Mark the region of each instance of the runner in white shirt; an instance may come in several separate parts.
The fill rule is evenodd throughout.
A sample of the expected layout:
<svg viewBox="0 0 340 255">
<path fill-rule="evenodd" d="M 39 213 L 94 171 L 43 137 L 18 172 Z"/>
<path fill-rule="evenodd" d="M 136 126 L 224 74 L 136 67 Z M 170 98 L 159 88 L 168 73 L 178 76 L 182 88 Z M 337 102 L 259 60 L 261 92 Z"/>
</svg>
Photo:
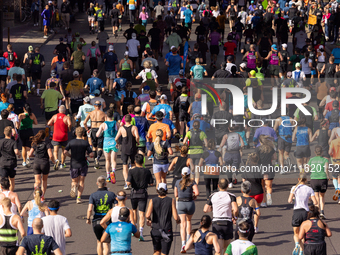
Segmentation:
<svg viewBox="0 0 340 255">
<path fill-rule="evenodd" d="M 66 244 L 65 238 L 67 237 L 71 237 L 72 233 L 66 217 L 59 215 L 57 215 L 58 209 L 59 211 L 60 204 L 59 202 L 55 200 L 51 200 L 48 204 L 48 211 L 51 214 L 42 218 L 43 222 L 43 228 L 42 232 L 46 235 L 48 236 L 52 236 L 55 241 L 58 245 L 63 255 L 66 255 L 66 250 L 65 252 Z"/>
<path fill-rule="evenodd" d="M 233 219 L 238 216 L 238 209 L 235 195 L 227 192 L 228 180 L 224 178 L 221 178 L 218 183 L 219 192 L 216 192 L 211 195 L 209 201 L 204 207 L 204 213 L 213 211 L 213 223 L 212 228 L 213 232 L 218 236 L 218 240 L 221 250 L 221 254 L 224 254 L 225 251 L 233 238 Z"/>
<path fill-rule="evenodd" d="M 302 254 L 303 248 L 303 244 L 301 240 L 299 240 L 299 234 L 300 226 L 303 221 L 307 220 L 307 215 L 309 210 L 308 203 L 309 199 L 312 199 L 314 205 L 318 204 L 317 203 L 314 193 L 313 189 L 306 185 L 307 177 L 304 173 L 300 173 L 298 180 L 298 184 L 292 187 L 288 200 L 288 203 L 294 203 L 294 207 L 292 219 L 292 224 L 294 233 L 294 237 L 295 247 L 293 251 L 293 255 Z M 295 200 L 292 199 L 295 197 Z"/>
</svg>

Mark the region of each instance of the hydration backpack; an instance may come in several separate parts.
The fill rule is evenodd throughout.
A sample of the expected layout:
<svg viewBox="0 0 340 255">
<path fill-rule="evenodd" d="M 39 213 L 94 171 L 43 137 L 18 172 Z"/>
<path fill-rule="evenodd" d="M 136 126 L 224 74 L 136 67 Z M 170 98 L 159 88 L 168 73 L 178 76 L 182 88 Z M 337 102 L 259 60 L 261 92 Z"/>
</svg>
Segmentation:
<svg viewBox="0 0 340 255">
<path fill-rule="evenodd" d="M 14 60 L 14 53 L 12 52 L 8 52 L 8 58 L 7 58 L 9 62 L 13 62 Z"/>
<path fill-rule="evenodd" d="M 191 132 L 190 145 L 188 146 L 203 146 L 203 142 L 200 138 L 200 134 L 202 131 L 200 129 L 196 130 L 193 129 L 189 131 Z"/>
<path fill-rule="evenodd" d="M 135 99 L 134 101 L 133 95 L 133 91 L 126 91 L 126 97 L 124 97 L 124 104 L 129 105 L 134 105 Z"/>
</svg>

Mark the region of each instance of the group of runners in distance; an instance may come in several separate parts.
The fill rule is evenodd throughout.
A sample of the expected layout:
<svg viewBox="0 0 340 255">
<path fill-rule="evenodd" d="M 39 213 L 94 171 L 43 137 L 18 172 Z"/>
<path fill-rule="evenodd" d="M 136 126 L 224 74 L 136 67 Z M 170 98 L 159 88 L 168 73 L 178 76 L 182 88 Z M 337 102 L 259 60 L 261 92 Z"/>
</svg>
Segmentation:
<svg viewBox="0 0 340 255">
<path fill-rule="evenodd" d="M 173 222 L 179 226 L 181 249 L 175 248 L 174 254 L 187 253 L 193 248 L 197 254 L 257 255 L 256 236 L 263 209 L 274 204 L 273 191 L 275 176 L 288 174 L 286 169 L 295 169 L 299 174 L 297 182 L 287 195 L 288 202 L 294 204 L 292 219 L 294 245 L 292 255 L 327 255 L 325 238 L 333 234 L 326 223 L 325 196 L 331 179 L 334 187 L 334 201 L 340 205 L 340 108 L 338 99 L 340 71 L 340 44 L 338 40 L 340 21 L 340 8 L 337 1 L 263 0 L 178 1 L 150 0 L 105 1 L 105 9 L 100 1 L 85 3 L 91 42 L 86 42 L 77 30 L 77 24 L 70 28 L 69 19 L 74 14 L 72 5 L 64 0 L 60 7 L 50 0 L 42 13 L 45 38 L 51 32 L 60 13 L 60 26 L 67 34 L 61 37 L 53 52 L 55 56 L 49 65 L 38 47 L 29 46 L 23 57 L 16 54 L 16 44 L 8 45 L 5 51 L 0 51 L 0 156 L 0 201 L 0 254 L 65 254 L 66 238 L 73 234 L 66 218 L 58 214 L 60 203 L 49 194 L 47 184 L 50 171 L 69 168 L 71 177 L 70 196 L 78 204 L 83 203 L 84 185 L 88 170 L 92 166 L 106 174 L 97 178 L 98 190 L 90 195 L 85 223 L 92 225 L 97 243 L 97 255 L 132 254 L 131 239 L 135 236 L 143 246 L 145 224 L 150 227 L 154 255 L 169 255 L 174 238 Z M 287 99 L 303 99 L 305 95 L 292 89 L 302 87 L 318 99 L 306 101 L 301 105 L 311 114 L 305 114 L 294 104 L 287 105 L 286 115 L 282 115 L 280 100 L 275 111 L 268 116 L 258 116 L 250 112 L 248 101 L 255 110 L 269 110 L 271 103 L 270 94 L 277 88 L 288 88 Z M 33 199 L 22 206 L 16 190 L 20 183 L 14 182 L 20 160 L 23 167 L 33 169 L 34 176 Z M 227 84 L 234 85 L 243 92 L 245 108 L 242 114 L 235 114 L 236 103 L 230 90 L 217 88 L 211 97 L 210 84 Z M 127 49 L 119 60 L 114 44 L 108 44 L 107 20 L 111 22 L 113 37 L 125 36 Z M 31 106 L 32 98 L 40 96 L 40 108 L 44 110 L 46 128 L 38 130 L 34 128 L 41 116 L 40 111 Z M 203 213 L 196 210 L 195 199 L 206 196 Z M 192 216 L 196 213 L 202 215 L 198 229 L 193 229 Z M 115 194 L 107 188 L 108 183 L 123 185 Z M 165 78 L 165 71 L 159 61 L 164 61 L 168 83 L 164 86 L 159 82 Z M 156 188 L 157 196 L 150 199 L 147 192 Z M 105 71 L 105 80 L 101 80 L 100 66 Z M 42 80 L 42 73 L 50 73 L 50 78 Z M 248 88 L 252 88 L 252 100 L 248 100 Z M 88 61 L 91 73 L 83 72 Z M 27 232 L 22 219 L 28 216 Z M 36 6 L 38 1 L 33 1 L 32 8 L 36 16 Z M 127 21 L 130 27 L 123 31 L 122 27 Z M 122 169 L 122 179 L 115 174 Z M 241 196 L 234 196 L 233 191 L 241 192 Z M 202 112 L 206 102 L 207 114 Z M 217 124 L 213 120 L 227 120 Z M 23 240 L 19 245 L 19 233 Z M 313 141 L 317 145 L 311 150 Z"/>
</svg>

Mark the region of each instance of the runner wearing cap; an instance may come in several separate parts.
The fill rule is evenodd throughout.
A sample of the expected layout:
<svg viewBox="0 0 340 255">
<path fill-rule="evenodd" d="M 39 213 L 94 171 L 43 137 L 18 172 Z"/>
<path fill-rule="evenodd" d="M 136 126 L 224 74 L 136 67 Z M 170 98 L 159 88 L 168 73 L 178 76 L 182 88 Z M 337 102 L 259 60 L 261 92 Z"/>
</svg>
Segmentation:
<svg viewBox="0 0 340 255">
<path fill-rule="evenodd" d="M 126 50 L 128 51 L 128 55 L 129 59 L 133 62 L 133 73 L 136 74 L 136 63 L 139 56 L 138 52 L 140 48 L 140 42 L 136 39 L 137 37 L 136 33 L 132 33 L 131 37 L 132 38 L 128 40 L 126 44 Z"/>
<path fill-rule="evenodd" d="M 167 58 L 165 63 L 168 68 L 168 81 L 169 83 L 168 88 L 170 88 L 171 95 L 174 90 L 174 82 L 176 78 L 178 78 L 179 71 L 183 68 L 183 59 L 179 56 L 177 52 L 177 48 L 175 46 L 171 46 L 171 51 L 172 55 L 171 55 Z"/>
<path fill-rule="evenodd" d="M 288 47 L 286 43 L 283 43 L 282 45 L 282 49 L 280 53 L 282 57 L 282 61 L 280 63 L 280 74 L 282 81 L 284 77 L 285 77 L 288 70 L 288 62 L 290 58 L 290 55 L 287 49 Z"/>
<path fill-rule="evenodd" d="M 72 124 L 69 116 L 66 116 L 65 111 L 65 106 L 61 105 L 59 108 L 59 113 L 55 114 L 48 122 L 47 125 L 49 126 L 53 126 L 54 128 L 52 140 L 52 144 L 54 148 L 53 154 L 55 159 L 54 170 L 58 170 L 58 169 L 60 165 L 60 170 L 61 169 L 66 167 L 65 160 L 65 156 L 63 152 L 64 149 L 67 144 L 68 138 L 68 131 L 71 131 Z M 58 160 L 58 156 L 59 150 L 60 146 L 62 150 L 61 157 L 61 161 Z"/>
<path fill-rule="evenodd" d="M 90 104 L 91 99 L 88 96 L 83 98 L 83 103 L 85 103 L 81 106 L 80 106 L 77 114 L 75 117 L 77 123 L 76 127 L 77 126 L 79 125 L 84 128 L 84 137 L 88 137 L 90 145 L 92 145 L 91 138 L 91 137 L 88 133 L 88 136 L 84 127 L 84 121 L 89 113 L 95 110 L 94 106 Z M 89 129 L 91 126 L 91 122 L 90 120 L 87 124 Z M 79 121 L 80 119 L 80 123 Z"/>
<path fill-rule="evenodd" d="M 150 87 L 146 85 L 146 86 L 143 87 L 142 92 L 137 98 L 137 104 L 142 106 L 143 105 L 150 100 L 149 91 L 150 93 Z"/>
<path fill-rule="evenodd" d="M 119 123 L 113 119 L 114 115 L 113 110 L 109 109 L 106 114 L 106 121 L 100 125 L 98 130 L 96 134 L 97 139 L 98 138 L 102 136 L 104 137 L 103 146 L 105 160 L 106 175 L 107 173 L 106 181 L 115 184 L 116 182 L 115 174 L 117 162 L 116 163 L 118 148 L 115 139 L 119 127 Z"/>
<path fill-rule="evenodd" d="M 151 68 L 153 66 L 151 61 L 145 61 L 143 65 L 144 69 L 134 78 L 137 79 L 141 79 L 142 77 L 142 83 L 147 81 L 147 76 L 150 72 L 152 76 L 151 79 L 155 80 L 156 84 L 158 84 L 158 76 L 154 69 L 153 71 Z"/>
<path fill-rule="evenodd" d="M 86 223 L 91 225 L 91 219 L 92 210 L 94 210 L 94 214 L 92 222 L 93 230 L 96 236 L 97 240 L 97 250 L 98 254 L 106 254 L 109 250 L 109 243 L 107 240 L 103 243 L 99 242 L 104 232 L 103 228 L 100 224 L 100 222 L 112 207 L 118 203 L 115 193 L 108 191 L 106 183 L 104 176 L 99 176 L 96 182 L 98 190 L 90 195 L 88 208 L 87 211 Z"/>
<path fill-rule="evenodd" d="M 97 90 L 101 90 L 103 93 L 105 90 L 105 86 L 102 80 L 99 78 L 98 77 L 99 72 L 98 69 L 95 69 L 93 72 L 93 76 L 87 80 L 87 81 L 84 88 L 85 90 L 89 90 L 90 97 L 94 97 L 94 92 Z"/>
<path fill-rule="evenodd" d="M 142 110 L 142 114 L 143 118 L 145 116 L 148 121 L 150 125 L 154 123 L 155 121 L 155 116 L 151 114 L 151 117 L 150 114 L 158 103 L 156 99 L 156 92 L 154 91 L 150 91 L 149 93 L 150 99 L 148 102 L 144 103 L 141 110 Z"/>
<path fill-rule="evenodd" d="M 134 108 L 135 117 L 134 115 L 134 119 L 135 125 L 137 127 L 140 138 L 139 139 L 139 145 L 137 146 L 137 150 L 141 152 L 143 156 L 145 152 L 146 154 L 146 135 L 150 125 L 146 118 L 141 116 L 141 108 L 142 107 L 138 106 Z"/>
<path fill-rule="evenodd" d="M 49 89 L 50 87 L 50 83 L 53 82 L 55 83 L 54 89 L 60 91 L 61 91 L 61 79 L 56 76 L 58 76 L 56 70 L 53 70 L 52 68 L 51 73 L 51 78 L 48 78 L 45 83 L 45 90 Z M 61 93 L 63 93 L 62 91 Z"/>
<path fill-rule="evenodd" d="M 269 60 L 269 67 L 270 73 L 272 80 L 272 86 L 273 88 L 275 83 L 278 87 L 278 79 L 280 71 L 280 61 L 284 61 L 283 60 L 282 56 L 278 50 L 276 43 L 271 46 L 271 50 L 268 54 L 264 59 L 265 60 Z M 275 82 L 274 80 L 275 78 Z"/>
<path fill-rule="evenodd" d="M 303 88 L 301 87 L 303 87 L 303 83 L 306 79 L 305 73 L 302 71 L 301 70 L 301 65 L 300 63 L 296 63 L 295 65 L 295 69 L 297 69 L 292 72 L 292 77 L 295 81 L 297 83 L 297 87 Z"/>
<path fill-rule="evenodd" d="M 188 91 L 187 87 L 183 87 L 182 90 L 182 94 L 178 97 L 174 103 L 174 109 L 175 107 L 180 110 L 177 118 L 176 116 L 176 122 L 178 117 L 179 122 L 179 129 L 182 141 L 183 139 L 184 131 L 185 127 L 185 123 L 188 123 L 190 119 L 190 114 L 189 116 L 188 110 L 190 106 L 190 103 L 188 95 Z"/>
<path fill-rule="evenodd" d="M 150 126 L 150 127 L 147 134 L 147 147 L 148 147 L 150 143 L 155 141 L 156 137 L 156 132 L 159 128 L 160 129 L 163 131 L 163 135 L 162 140 L 164 141 L 171 138 L 171 133 L 169 125 L 162 123 L 163 117 L 164 119 L 164 115 L 161 111 L 157 111 L 155 115 L 157 121 L 151 125 Z"/>
<path fill-rule="evenodd" d="M 258 52 L 257 53 L 255 44 L 251 44 L 249 50 L 244 55 L 242 59 L 242 61 L 246 59 L 247 59 L 247 71 L 249 72 L 256 69 L 256 64 L 257 62 L 262 60 L 262 58 Z"/>
<path fill-rule="evenodd" d="M 111 254 L 118 253 L 123 253 L 127 255 L 132 255 L 131 250 L 131 236 L 134 236 L 135 238 L 139 238 L 140 234 L 135 225 L 129 222 L 129 218 L 131 218 L 130 211 L 127 207 L 122 207 L 119 212 L 118 222 L 114 222 L 109 225 L 106 229 L 101 239 L 101 242 L 105 242 L 105 241 L 109 235 L 111 239 Z"/>
<path fill-rule="evenodd" d="M 79 108 L 82 104 L 82 98 L 85 97 L 85 94 L 83 90 L 84 86 L 84 84 L 83 82 L 79 80 L 79 73 L 78 71 L 74 71 L 73 74 L 73 80 L 69 82 L 65 90 L 67 96 L 68 95 L 70 98 L 70 107 L 72 115 L 75 115 L 78 111 Z"/>
<path fill-rule="evenodd" d="M 106 103 L 104 99 L 104 98 L 101 97 L 101 93 L 99 89 L 96 89 L 93 93 L 93 94 L 89 96 L 91 100 L 90 103 L 92 105 L 93 105 L 97 102 L 95 101 L 99 101 L 101 105 L 100 110 L 103 111 L 103 109 L 106 109 Z"/>
<path fill-rule="evenodd" d="M 119 64 L 119 68 L 121 69 L 121 77 L 126 79 L 127 81 L 131 81 L 131 79 L 133 75 L 133 64 L 132 60 L 129 59 L 129 52 L 127 51 L 125 51 L 124 56 L 123 60 L 122 58 Z"/>
<path fill-rule="evenodd" d="M 283 81 L 281 86 L 283 87 L 290 88 L 295 88 L 297 86 L 297 82 L 292 78 L 292 72 L 288 71 L 290 72 L 287 72 L 286 76 L 287 78 Z"/>
<path fill-rule="evenodd" d="M 55 48 L 53 52 L 53 54 L 57 55 L 61 55 L 64 60 L 68 60 L 68 56 L 69 57 L 71 56 L 71 52 L 69 47 L 68 46 L 68 45 L 63 43 L 65 38 L 61 37 L 59 39 L 59 44 L 55 46 Z"/>
<path fill-rule="evenodd" d="M 339 101 L 335 100 L 332 103 L 332 107 L 333 109 L 326 114 L 325 117 L 329 122 L 329 129 L 331 130 L 336 127 L 339 127 L 340 114 L 339 105 Z"/>
<path fill-rule="evenodd" d="M 113 87 L 113 82 L 115 78 L 116 63 L 117 65 L 118 63 L 118 59 L 116 54 L 115 54 L 113 45 L 109 45 L 109 47 L 108 52 L 104 54 L 103 59 L 103 60 L 105 64 L 106 82 L 106 86 L 108 89 L 108 93 L 109 97 L 112 97 L 111 91 Z"/>
<path fill-rule="evenodd" d="M 91 120 L 91 139 L 93 147 L 94 156 L 95 162 L 94 168 L 98 170 L 100 166 L 99 163 L 100 157 L 102 156 L 103 152 L 103 141 L 104 139 L 102 135 L 98 136 L 96 135 L 98 131 L 101 124 L 105 122 L 106 115 L 101 109 L 101 103 L 100 101 L 96 101 L 94 105 L 94 110 L 89 113 L 86 117 L 84 121 L 84 127 L 87 132 L 89 129 L 87 125 L 87 121 Z"/>
<path fill-rule="evenodd" d="M 233 238 L 233 225 L 232 220 L 238 216 L 238 209 L 235 196 L 227 191 L 228 183 L 227 179 L 221 178 L 218 184 L 219 191 L 212 194 L 209 200 L 205 205 L 203 211 L 205 213 L 213 211 L 213 225 L 212 230 L 218 237 L 218 241 L 221 250 L 221 254 L 224 254 L 225 251 Z"/>
<path fill-rule="evenodd" d="M 151 199 L 149 203 L 146 215 L 147 223 L 148 226 L 151 226 L 151 236 L 153 245 L 154 253 L 157 254 L 168 255 L 170 251 L 173 239 L 172 218 L 173 217 L 178 225 L 181 221 L 177 213 L 175 199 L 167 196 L 168 191 L 166 183 L 160 183 L 157 187 L 157 192 L 158 196 Z"/>
<path fill-rule="evenodd" d="M 133 111 L 133 106 L 136 105 L 137 105 L 137 94 L 133 91 L 132 90 L 132 84 L 129 80 L 127 83 L 126 81 L 126 90 L 124 91 L 122 91 L 121 98 L 122 111 L 123 115 L 124 115 L 128 114 L 128 110 L 129 106 L 132 106 L 132 113 Z"/>
</svg>

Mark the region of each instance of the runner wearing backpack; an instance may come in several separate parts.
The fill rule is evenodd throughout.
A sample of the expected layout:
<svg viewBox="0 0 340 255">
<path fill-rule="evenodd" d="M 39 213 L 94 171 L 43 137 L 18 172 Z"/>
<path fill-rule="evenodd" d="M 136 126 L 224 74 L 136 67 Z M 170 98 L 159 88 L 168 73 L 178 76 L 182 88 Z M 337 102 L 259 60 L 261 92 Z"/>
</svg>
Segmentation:
<svg viewBox="0 0 340 255">
<path fill-rule="evenodd" d="M 127 107 L 130 105 L 136 105 L 137 103 L 137 94 L 131 90 L 132 88 L 132 84 L 131 82 L 127 82 L 126 85 L 127 90 L 122 93 L 121 98 L 121 103 L 123 106 L 122 111 L 124 116 L 128 113 L 127 111 Z"/>
<path fill-rule="evenodd" d="M 185 122 L 189 122 L 190 118 L 188 111 L 190 104 L 188 95 L 188 91 L 187 87 L 182 87 L 182 93 L 176 100 L 174 104 L 174 108 L 177 107 L 178 107 L 179 111 L 179 116 L 180 134 L 181 138 L 180 141 L 184 140 L 183 139 L 184 130 L 185 126 Z"/>
<path fill-rule="evenodd" d="M 92 74 L 94 70 L 97 69 L 98 65 L 98 57 L 102 56 L 101 55 L 100 49 L 95 47 L 96 43 L 95 41 L 92 41 L 91 46 L 88 50 L 87 55 L 85 56 L 89 57 L 89 64 L 91 72 Z"/>
<path fill-rule="evenodd" d="M 3 57 L 7 59 L 10 65 L 10 67 L 7 67 L 7 71 L 14 66 L 15 63 L 14 63 L 17 58 L 18 60 L 17 54 L 12 50 L 12 46 L 13 45 L 9 44 L 7 46 L 7 52 L 5 52 L 3 53 Z"/>
<path fill-rule="evenodd" d="M 303 88 L 303 83 L 306 79 L 306 77 L 303 71 L 301 71 L 301 65 L 300 63 L 296 63 L 295 66 L 296 70 L 292 72 L 292 78 L 296 81 L 297 85 L 296 87 Z"/>
<path fill-rule="evenodd" d="M 64 69 L 64 65 L 65 61 L 63 61 L 63 56 L 59 54 L 58 57 L 58 61 L 52 64 L 51 68 L 51 72 L 52 70 L 56 70 L 55 71 L 57 75 L 57 78 L 60 78 L 61 73 Z"/>
<path fill-rule="evenodd" d="M 40 96 L 39 91 L 41 85 L 42 67 L 46 66 L 45 65 L 44 57 L 41 53 L 40 55 L 40 51 L 39 47 L 36 47 L 35 49 L 35 53 L 33 54 L 32 55 L 30 62 L 31 69 L 32 75 L 33 84 L 32 89 L 35 88 L 34 82 L 35 83 L 36 81 L 37 85 L 37 96 Z"/>
<path fill-rule="evenodd" d="M 23 63 L 24 65 L 25 75 L 27 79 L 27 81 L 28 93 L 31 93 L 31 85 L 32 77 L 30 64 L 30 60 L 32 56 L 33 52 L 33 46 L 29 46 L 28 48 L 28 52 L 26 54 L 25 52 Z M 1 62 L 0 65 L 1 67 Z"/>
<path fill-rule="evenodd" d="M 235 0 L 232 0 L 231 3 L 231 5 L 229 5 L 226 11 L 226 14 L 227 12 L 229 16 L 229 20 L 230 32 L 232 29 L 235 25 L 235 21 L 237 17 L 237 12 L 238 14 L 237 8 L 235 4 Z"/>
<path fill-rule="evenodd" d="M 150 98 L 149 102 L 145 103 L 144 104 L 142 107 L 142 116 L 146 116 L 146 118 L 151 126 L 155 121 L 155 117 L 154 115 L 150 117 L 149 115 L 153 110 L 156 105 L 158 105 L 158 103 L 156 99 L 156 92 L 151 90 L 149 94 Z"/>
<path fill-rule="evenodd" d="M 9 67 L 10 66 L 9 61 L 3 56 L 3 52 L 4 51 L 0 50 L 0 83 L 2 91 L 6 90 L 5 89 L 6 82 L 7 76 L 8 70 L 7 72 L 7 67 Z"/>
</svg>

